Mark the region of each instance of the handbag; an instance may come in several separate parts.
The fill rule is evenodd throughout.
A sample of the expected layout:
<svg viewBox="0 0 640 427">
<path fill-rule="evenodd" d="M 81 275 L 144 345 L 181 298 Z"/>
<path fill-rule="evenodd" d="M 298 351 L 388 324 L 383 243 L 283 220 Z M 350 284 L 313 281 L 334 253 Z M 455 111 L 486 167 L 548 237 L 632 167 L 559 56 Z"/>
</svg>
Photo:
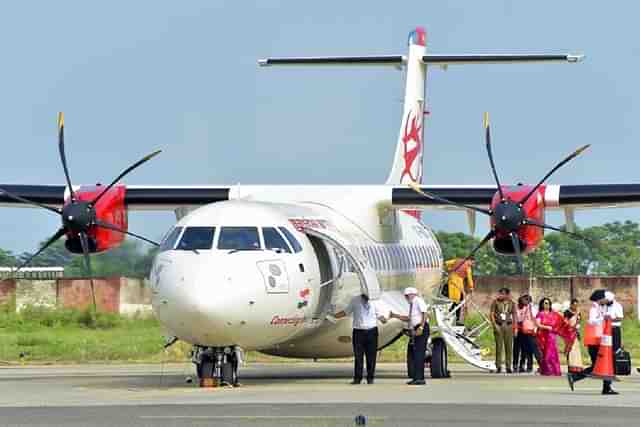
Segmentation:
<svg viewBox="0 0 640 427">
<path fill-rule="evenodd" d="M 615 355 L 615 375 L 622 375 L 626 376 L 631 374 L 631 364 L 630 353 L 620 348 Z"/>
<path fill-rule="evenodd" d="M 575 373 L 580 372 L 584 369 L 584 365 L 580 348 L 580 344 L 578 340 L 574 340 L 571 350 L 568 355 L 568 368 L 569 372 Z"/>
<path fill-rule="evenodd" d="M 522 323 L 522 330 L 523 334 L 528 335 L 534 335 L 536 332 L 536 326 L 534 322 L 530 319 L 525 319 Z"/>
<path fill-rule="evenodd" d="M 583 341 L 584 345 L 589 346 L 599 346 L 601 340 L 603 329 L 603 324 L 587 324 L 585 328 L 585 335 Z"/>
</svg>

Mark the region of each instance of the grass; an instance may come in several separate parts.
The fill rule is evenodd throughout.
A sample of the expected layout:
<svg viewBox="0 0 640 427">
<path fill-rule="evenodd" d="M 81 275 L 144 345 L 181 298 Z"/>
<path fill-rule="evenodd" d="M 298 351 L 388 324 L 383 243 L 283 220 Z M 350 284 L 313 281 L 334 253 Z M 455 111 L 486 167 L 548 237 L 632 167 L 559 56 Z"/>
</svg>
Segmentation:
<svg viewBox="0 0 640 427">
<path fill-rule="evenodd" d="M 157 363 L 162 362 L 184 362 L 189 360 L 190 345 L 180 342 L 163 352 L 162 348 L 164 341 L 160 326 L 154 318 L 125 318 L 115 314 L 41 307 L 26 307 L 19 313 L 15 313 L 15 301 L 0 306 L 0 362 L 46 363 L 133 362 Z M 640 323 L 636 320 L 625 320 L 623 327 L 625 347 L 636 361 L 640 359 Z M 379 354 L 379 362 L 405 362 L 406 340 L 404 336 Z M 246 356 L 247 362 L 293 362 L 302 360 L 270 356 L 255 352 L 248 352 Z M 492 332 L 488 331 L 477 340 L 487 359 L 492 357 L 494 348 Z M 481 318 L 471 317 L 467 320 L 467 326 L 477 325 Z M 462 362 L 460 358 L 450 352 L 450 362 Z"/>
</svg>

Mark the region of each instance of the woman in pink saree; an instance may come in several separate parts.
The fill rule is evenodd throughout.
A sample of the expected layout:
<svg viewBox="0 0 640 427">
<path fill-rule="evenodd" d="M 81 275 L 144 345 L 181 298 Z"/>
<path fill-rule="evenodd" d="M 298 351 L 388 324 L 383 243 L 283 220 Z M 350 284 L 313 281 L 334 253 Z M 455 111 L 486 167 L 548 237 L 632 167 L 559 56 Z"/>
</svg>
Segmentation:
<svg viewBox="0 0 640 427">
<path fill-rule="evenodd" d="M 536 317 L 538 321 L 539 326 L 537 334 L 537 338 L 539 349 L 541 354 L 540 367 L 540 371 L 541 375 L 550 376 L 561 376 L 559 357 L 556 341 L 556 332 L 562 323 L 562 317 L 557 313 L 553 311 L 551 301 L 547 298 L 543 298 L 539 304 L 539 311 Z"/>
</svg>

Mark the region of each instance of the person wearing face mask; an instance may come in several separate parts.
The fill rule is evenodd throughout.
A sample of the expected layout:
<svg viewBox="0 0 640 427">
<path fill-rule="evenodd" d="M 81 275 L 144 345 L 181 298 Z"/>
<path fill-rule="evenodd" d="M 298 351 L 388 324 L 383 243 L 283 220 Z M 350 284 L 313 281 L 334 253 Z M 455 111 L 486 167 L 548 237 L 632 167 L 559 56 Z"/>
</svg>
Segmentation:
<svg viewBox="0 0 640 427">
<path fill-rule="evenodd" d="M 429 338 L 429 326 L 427 316 L 427 303 L 418 294 L 417 288 L 409 287 L 404 290 L 405 298 L 409 305 L 408 315 L 401 315 L 390 311 L 389 318 L 395 318 L 408 323 L 407 334 L 410 337 L 407 349 L 407 363 L 409 375 L 413 379 L 406 384 L 410 385 L 426 385 L 424 372 L 425 368 L 425 358 L 428 336 Z"/>
<path fill-rule="evenodd" d="M 591 360 L 591 366 L 578 373 L 568 373 L 567 378 L 571 389 L 573 392 L 575 382 L 580 381 L 590 376 L 595 366 L 598 355 L 599 348 L 599 344 L 602 334 L 602 330 L 605 318 L 609 317 L 607 305 L 609 301 L 605 297 L 605 292 L 602 290 L 597 290 L 591 295 L 590 300 L 593 301 L 592 306 L 589 312 L 589 316 L 585 330 L 584 344 L 587 345 L 588 352 Z M 618 393 L 612 389 L 610 380 L 603 380 L 602 395 L 617 395 Z"/>
<path fill-rule="evenodd" d="M 607 291 L 605 295 L 607 310 L 607 314 L 611 317 L 612 325 L 612 346 L 614 355 L 621 351 L 622 343 L 622 334 L 621 332 L 622 322 L 624 315 L 623 309 L 620 303 L 616 299 L 614 293 Z"/>
</svg>

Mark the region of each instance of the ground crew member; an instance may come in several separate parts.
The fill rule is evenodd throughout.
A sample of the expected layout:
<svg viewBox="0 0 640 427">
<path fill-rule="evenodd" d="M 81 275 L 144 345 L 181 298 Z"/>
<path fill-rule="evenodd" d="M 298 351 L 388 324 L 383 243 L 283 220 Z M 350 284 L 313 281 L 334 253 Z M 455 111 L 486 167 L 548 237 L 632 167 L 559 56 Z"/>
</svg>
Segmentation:
<svg viewBox="0 0 640 427">
<path fill-rule="evenodd" d="M 427 316 L 427 306 L 424 300 L 418 296 L 417 288 L 409 287 L 404 290 L 405 298 L 409 304 L 408 316 L 397 314 L 391 311 L 388 317 L 398 319 L 408 323 L 407 335 L 409 335 L 409 340 L 407 348 L 407 363 L 409 376 L 413 379 L 406 384 L 411 385 L 426 385 L 424 376 L 426 347 L 430 331 Z"/>
<path fill-rule="evenodd" d="M 598 328 L 602 329 L 605 318 L 609 316 L 607 308 L 608 301 L 605 297 L 597 301 L 594 301 L 590 310 L 589 315 L 587 328 Z M 574 383 L 590 376 L 595 366 L 599 349 L 599 345 L 587 343 L 587 332 L 585 335 L 585 341 L 591 361 L 591 366 L 578 373 L 573 373 L 569 372 L 567 375 L 569 385 L 572 391 L 574 390 Z M 620 393 L 613 390 L 611 386 L 611 381 L 607 380 L 603 380 L 602 395 L 616 395 Z"/>
<path fill-rule="evenodd" d="M 472 268 L 476 260 L 472 257 L 465 261 L 461 258 L 457 258 L 446 261 L 445 265 L 449 274 L 447 282 L 447 296 L 453 302 L 449 311 L 455 311 L 457 325 L 461 324 L 461 315 L 464 308 L 459 306 L 464 302 L 467 292 L 471 293 L 474 287 L 472 272 Z"/>
<path fill-rule="evenodd" d="M 352 343 L 354 355 L 354 375 L 351 384 L 361 384 L 363 377 L 363 371 L 364 359 L 366 356 L 367 384 L 374 384 L 377 351 L 378 347 L 378 334 L 377 321 L 386 322 L 385 318 L 379 311 L 374 303 L 369 301 L 368 295 L 362 294 L 353 298 L 344 310 L 337 312 L 334 316 L 337 320 L 348 315 L 352 316 L 353 320 Z"/>
<path fill-rule="evenodd" d="M 614 364 L 615 362 L 615 355 L 621 350 L 622 344 L 622 336 L 621 332 L 622 322 L 624 315 L 623 309 L 620 303 L 616 299 L 614 293 L 608 291 L 604 294 L 607 301 L 607 314 L 611 317 L 612 325 L 612 348 L 614 356 Z"/>
<path fill-rule="evenodd" d="M 490 310 L 490 318 L 493 328 L 496 347 L 496 373 L 502 373 L 502 353 L 504 347 L 505 357 L 505 367 L 508 374 L 512 374 L 512 363 L 513 337 L 517 335 L 517 324 L 515 303 L 511 300 L 509 288 L 502 288 L 498 291 L 498 295 L 491 305 Z"/>
</svg>

